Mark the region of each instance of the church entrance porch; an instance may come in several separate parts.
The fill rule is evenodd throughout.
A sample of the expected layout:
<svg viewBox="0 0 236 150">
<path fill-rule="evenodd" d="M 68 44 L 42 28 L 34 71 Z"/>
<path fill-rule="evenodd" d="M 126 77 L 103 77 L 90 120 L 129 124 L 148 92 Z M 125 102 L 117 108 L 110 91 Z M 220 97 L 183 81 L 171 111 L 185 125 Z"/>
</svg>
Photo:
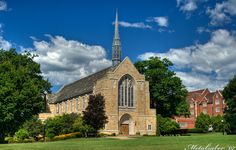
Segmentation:
<svg viewBox="0 0 236 150">
<path fill-rule="evenodd" d="M 121 117 L 119 125 L 119 132 L 120 134 L 126 136 L 135 134 L 134 133 L 134 122 L 132 118 L 129 114 L 125 114 Z"/>
</svg>

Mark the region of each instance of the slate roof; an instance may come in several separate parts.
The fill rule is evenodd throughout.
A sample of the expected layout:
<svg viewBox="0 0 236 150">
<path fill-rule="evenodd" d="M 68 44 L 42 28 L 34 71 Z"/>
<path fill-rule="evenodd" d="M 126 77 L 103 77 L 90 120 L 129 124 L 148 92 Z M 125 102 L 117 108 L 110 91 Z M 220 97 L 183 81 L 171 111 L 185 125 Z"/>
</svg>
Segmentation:
<svg viewBox="0 0 236 150">
<path fill-rule="evenodd" d="M 111 71 L 115 69 L 115 67 L 109 67 L 90 75 L 86 77 L 76 81 L 63 87 L 58 93 L 49 95 L 48 98 L 48 102 L 51 103 L 56 103 L 61 102 L 68 99 L 85 94 L 90 93 L 93 91 L 93 88 L 97 80 L 98 80 L 104 77 L 108 71 Z"/>
</svg>

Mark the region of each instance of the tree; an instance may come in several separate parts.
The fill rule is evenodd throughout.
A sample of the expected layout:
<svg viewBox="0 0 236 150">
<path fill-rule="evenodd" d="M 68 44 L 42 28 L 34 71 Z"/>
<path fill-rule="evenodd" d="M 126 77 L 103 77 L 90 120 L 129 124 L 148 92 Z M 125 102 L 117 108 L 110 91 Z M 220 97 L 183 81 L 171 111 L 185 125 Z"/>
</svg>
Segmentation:
<svg viewBox="0 0 236 150">
<path fill-rule="evenodd" d="M 107 117 L 105 113 L 105 102 L 104 97 L 100 94 L 96 94 L 98 95 L 90 95 L 89 98 L 88 105 L 85 111 L 83 111 L 83 117 L 84 123 L 90 126 L 96 130 L 96 133 L 99 129 L 104 128 L 104 126 L 107 122 Z"/>
<path fill-rule="evenodd" d="M 222 94 L 223 94 L 223 96 L 225 100 L 227 106 L 225 110 L 225 118 L 227 122 L 228 122 L 230 126 L 230 130 L 234 132 L 236 132 L 236 74 L 233 79 L 231 79 L 227 85 L 225 87 Z"/>
<path fill-rule="evenodd" d="M 7 133 L 13 135 L 24 122 L 33 116 L 43 111 L 44 105 L 44 101 L 42 95 L 43 91 L 49 91 L 51 86 L 49 82 L 44 80 L 41 74 L 40 65 L 33 61 L 34 56 L 29 53 L 22 54 L 18 54 L 14 48 L 8 51 L 0 50 L 0 142 L 4 142 L 4 137 Z"/>
<path fill-rule="evenodd" d="M 211 119 L 211 123 L 214 131 L 219 132 L 221 132 L 228 131 L 229 127 L 229 125 L 227 121 L 225 120 L 223 116 L 218 115 L 216 116 L 212 116 Z"/>
<path fill-rule="evenodd" d="M 188 106 L 186 101 L 187 91 L 179 77 L 176 76 L 174 72 L 170 69 L 173 65 L 173 63 L 167 59 L 165 58 L 161 60 L 160 58 L 156 57 L 151 57 L 149 60 L 139 61 L 135 63 L 135 65 L 139 72 L 145 75 L 146 80 L 150 81 L 149 82 L 150 91 L 151 107 L 156 107 L 156 110 L 157 114 L 161 114 L 164 117 L 170 117 L 174 115 L 189 115 L 189 109 L 186 107 Z"/>
<path fill-rule="evenodd" d="M 209 127 L 211 123 L 211 119 L 209 115 L 207 114 L 203 114 L 202 112 L 196 119 L 195 126 L 196 128 L 200 128 L 201 129 L 205 132 L 208 132 Z"/>
</svg>

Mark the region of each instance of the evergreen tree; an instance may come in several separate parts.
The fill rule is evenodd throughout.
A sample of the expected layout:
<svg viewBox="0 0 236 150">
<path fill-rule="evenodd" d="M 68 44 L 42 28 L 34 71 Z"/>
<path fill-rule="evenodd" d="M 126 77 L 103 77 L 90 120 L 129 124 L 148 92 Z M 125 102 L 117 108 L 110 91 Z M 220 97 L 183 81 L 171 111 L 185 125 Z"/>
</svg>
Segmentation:
<svg viewBox="0 0 236 150">
<path fill-rule="evenodd" d="M 104 97 L 100 94 L 96 94 L 98 95 L 90 95 L 89 98 L 88 105 L 85 111 L 83 111 L 83 117 L 84 123 L 92 127 L 97 131 L 100 129 L 104 128 L 104 126 L 107 122 L 107 117 L 105 113 L 105 101 Z"/>
<path fill-rule="evenodd" d="M 233 76 L 235 77 L 231 80 L 229 82 L 226 86 L 223 91 L 223 96 L 225 100 L 227 106 L 225 110 L 225 117 L 226 121 L 230 124 L 230 130 L 236 132 L 236 76 Z"/>
</svg>

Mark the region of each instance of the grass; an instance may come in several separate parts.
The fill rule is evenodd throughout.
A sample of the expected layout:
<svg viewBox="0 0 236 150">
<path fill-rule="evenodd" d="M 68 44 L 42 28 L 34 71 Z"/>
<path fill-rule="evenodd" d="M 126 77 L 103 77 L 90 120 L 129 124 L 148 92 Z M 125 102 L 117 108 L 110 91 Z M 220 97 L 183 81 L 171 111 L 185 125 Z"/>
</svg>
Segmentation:
<svg viewBox="0 0 236 150">
<path fill-rule="evenodd" d="M 184 150 L 185 148 L 190 150 L 191 149 L 187 146 L 192 144 L 205 147 L 209 144 L 211 144 L 211 147 L 219 145 L 220 147 L 224 147 L 227 150 L 229 146 L 235 147 L 234 150 L 236 150 L 236 135 L 223 135 L 219 133 L 214 133 L 210 134 L 205 134 L 197 135 L 197 134 L 189 136 L 165 137 L 142 137 L 134 138 L 127 140 L 123 140 L 111 138 L 80 138 L 72 139 L 61 141 L 50 142 L 40 143 L 33 143 L 11 144 L 4 144 L 0 145 L 0 150 L 65 150 L 63 149 L 70 150 L 106 150 L 110 149 L 117 150 L 125 149 L 132 150 L 155 150 L 153 149 L 160 150 Z"/>
</svg>

